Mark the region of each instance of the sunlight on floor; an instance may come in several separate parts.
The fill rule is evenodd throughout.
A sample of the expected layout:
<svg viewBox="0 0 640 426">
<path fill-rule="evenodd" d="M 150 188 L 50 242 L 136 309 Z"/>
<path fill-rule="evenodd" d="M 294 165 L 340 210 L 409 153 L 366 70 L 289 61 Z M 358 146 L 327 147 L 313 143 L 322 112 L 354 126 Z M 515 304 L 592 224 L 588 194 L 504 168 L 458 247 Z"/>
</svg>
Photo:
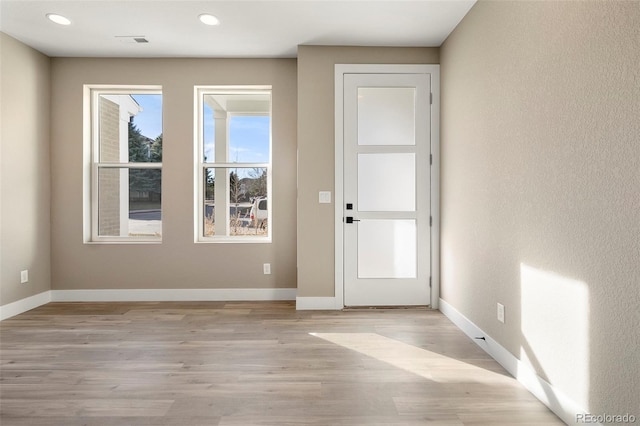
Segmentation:
<svg viewBox="0 0 640 426">
<path fill-rule="evenodd" d="M 310 333 L 311 335 L 365 355 L 433 381 L 448 383 L 467 383 L 500 384 L 513 383 L 514 379 L 510 376 L 492 371 L 427 350 L 414 346 L 374 333 Z"/>
</svg>

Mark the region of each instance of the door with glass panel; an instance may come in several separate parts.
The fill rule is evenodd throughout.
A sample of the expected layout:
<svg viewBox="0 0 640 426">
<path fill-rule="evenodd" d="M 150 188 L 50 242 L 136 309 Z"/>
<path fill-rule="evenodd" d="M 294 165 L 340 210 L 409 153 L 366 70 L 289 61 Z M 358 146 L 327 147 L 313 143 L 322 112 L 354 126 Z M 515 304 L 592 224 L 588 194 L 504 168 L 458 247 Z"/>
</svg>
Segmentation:
<svg viewBox="0 0 640 426">
<path fill-rule="evenodd" d="M 430 79 L 428 74 L 344 74 L 344 85 L 344 305 L 352 306 L 430 305 L 430 210 Z"/>
</svg>

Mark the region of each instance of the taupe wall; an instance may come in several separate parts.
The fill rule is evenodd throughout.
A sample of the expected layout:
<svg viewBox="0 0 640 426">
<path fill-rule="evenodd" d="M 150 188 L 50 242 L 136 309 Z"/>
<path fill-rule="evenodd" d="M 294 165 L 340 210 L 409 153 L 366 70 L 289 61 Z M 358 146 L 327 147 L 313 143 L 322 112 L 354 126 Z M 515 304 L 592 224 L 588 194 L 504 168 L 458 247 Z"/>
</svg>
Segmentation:
<svg viewBox="0 0 640 426">
<path fill-rule="evenodd" d="M 441 297 L 521 359 L 527 359 L 542 376 L 591 413 L 640 413 L 637 399 L 640 386 L 640 24 L 640 2 L 529 2 L 479 1 L 441 48 L 442 95 L 442 274 Z M 506 306 L 506 324 L 496 321 L 496 302 Z"/>
<path fill-rule="evenodd" d="M 439 60 L 439 48 L 336 47 L 322 46 L 299 46 L 298 51 L 298 259 L 298 297 L 334 297 L 334 204 L 318 204 L 318 192 L 324 190 L 334 192 L 334 146 L 335 142 L 334 125 L 334 92 L 335 64 L 437 64 Z"/>
<path fill-rule="evenodd" d="M 1 83 L 0 142 L 0 206 L 0 306 L 49 290 L 51 285 L 50 262 L 50 198 L 49 133 L 50 59 L 40 53 L 5 34 L 0 32 L 0 77 Z M 20 270 L 29 270 L 29 283 L 20 284 Z"/>
<path fill-rule="evenodd" d="M 53 58 L 52 63 L 52 190 L 52 289 L 133 289 L 156 288 L 160 289 L 201 288 L 292 288 L 296 286 L 296 74 L 296 60 L 152 59 L 93 59 Z M 83 84 L 155 84 L 163 86 L 164 125 L 163 156 L 163 240 L 161 244 L 83 244 L 82 224 L 83 212 L 83 124 Z M 273 85 L 273 244 L 194 244 L 194 118 L 194 85 Z M 263 263 L 271 263 L 272 275 L 263 275 Z"/>
</svg>

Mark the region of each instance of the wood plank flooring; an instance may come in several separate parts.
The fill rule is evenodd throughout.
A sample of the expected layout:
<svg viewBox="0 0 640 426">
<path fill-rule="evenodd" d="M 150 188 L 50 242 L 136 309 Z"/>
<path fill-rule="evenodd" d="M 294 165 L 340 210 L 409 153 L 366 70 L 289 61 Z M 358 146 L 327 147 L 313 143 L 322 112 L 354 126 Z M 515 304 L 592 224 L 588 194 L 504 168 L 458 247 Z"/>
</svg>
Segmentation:
<svg viewBox="0 0 640 426">
<path fill-rule="evenodd" d="M 414 310 L 296 311 L 293 302 L 162 302 L 158 303 L 52 303 L 0 322 L 0 422 L 1 426 L 26 425 L 176 425 L 237 426 L 338 425 L 342 426 L 387 425 L 528 425 L 535 426 L 564 424 L 540 403 L 438 311 Z"/>
</svg>

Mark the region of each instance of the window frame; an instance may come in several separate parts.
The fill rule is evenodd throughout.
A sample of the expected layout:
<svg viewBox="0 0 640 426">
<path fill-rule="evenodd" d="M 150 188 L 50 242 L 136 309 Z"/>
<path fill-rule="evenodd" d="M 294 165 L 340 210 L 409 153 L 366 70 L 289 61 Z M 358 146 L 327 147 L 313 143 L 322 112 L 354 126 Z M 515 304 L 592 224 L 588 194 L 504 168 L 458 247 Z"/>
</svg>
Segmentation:
<svg viewBox="0 0 640 426">
<path fill-rule="evenodd" d="M 159 169 L 161 174 L 161 188 L 163 187 L 162 180 L 163 162 L 100 162 L 100 120 L 99 99 L 101 95 L 123 95 L 152 94 L 163 95 L 162 85 L 84 85 L 84 123 L 85 127 L 84 138 L 85 157 L 84 190 L 85 207 L 84 212 L 84 243 L 98 243 L 151 244 L 161 243 L 163 232 L 158 236 L 109 236 L 99 235 L 99 194 L 98 175 L 100 169 Z M 164 133 L 164 105 L 163 103 L 162 120 Z M 161 216 L 163 209 L 163 202 L 161 198 Z"/>
<path fill-rule="evenodd" d="M 195 169 L 194 178 L 194 201 L 194 222 L 194 243 L 233 243 L 248 244 L 255 243 L 260 244 L 272 242 L 273 228 L 273 216 L 272 212 L 273 198 L 272 180 L 273 168 L 273 91 L 271 85 L 195 85 L 194 90 L 194 158 Z M 204 95 L 232 95 L 234 94 L 262 94 L 269 95 L 269 113 L 229 113 L 229 117 L 238 116 L 269 116 L 269 151 L 268 162 L 234 162 L 224 161 L 204 162 Z M 227 231 L 224 235 L 205 236 L 204 222 L 205 196 L 204 180 L 208 168 L 223 168 L 228 170 L 244 168 L 264 168 L 267 172 L 267 211 L 268 223 L 266 236 L 234 236 L 228 235 L 229 223 L 225 224 Z M 228 210 L 231 204 L 228 193 L 225 200 L 226 207 Z"/>
</svg>

